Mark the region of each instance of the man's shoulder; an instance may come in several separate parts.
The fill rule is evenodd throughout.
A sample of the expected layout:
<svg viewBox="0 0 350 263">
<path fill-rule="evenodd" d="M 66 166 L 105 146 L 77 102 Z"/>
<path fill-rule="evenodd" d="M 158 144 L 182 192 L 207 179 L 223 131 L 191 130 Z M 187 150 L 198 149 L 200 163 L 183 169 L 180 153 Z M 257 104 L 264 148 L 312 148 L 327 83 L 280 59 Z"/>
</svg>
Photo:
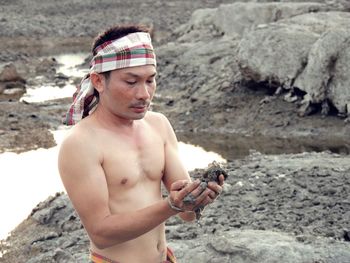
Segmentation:
<svg viewBox="0 0 350 263">
<path fill-rule="evenodd" d="M 151 111 L 149 111 L 145 117 L 145 121 L 153 125 L 163 125 L 161 124 L 168 121 L 167 117 L 165 117 L 165 115 L 159 112 Z"/>
<path fill-rule="evenodd" d="M 157 121 L 167 119 L 165 115 L 159 112 L 149 111 L 148 110 L 146 117 L 145 116 L 146 120 L 159 120 Z"/>
<path fill-rule="evenodd" d="M 85 124 L 81 123 L 79 123 L 71 127 L 71 128 L 66 135 L 62 143 L 62 146 L 70 148 L 77 147 L 82 147 L 86 146 L 93 136 L 92 135 L 92 129 L 88 129 Z"/>
<path fill-rule="evenodd" d="M 170 122 L 167 117 L 163 114 L 158 112 L 148 112 L 149 114 L 146 119 L 147 123 L 158 133 L 162 134 L 163 137 L 167 139 L 168 137 L 169 139 L 169 135 L 173 136 L 174 132 L 173 128 Z"/>
</svg>

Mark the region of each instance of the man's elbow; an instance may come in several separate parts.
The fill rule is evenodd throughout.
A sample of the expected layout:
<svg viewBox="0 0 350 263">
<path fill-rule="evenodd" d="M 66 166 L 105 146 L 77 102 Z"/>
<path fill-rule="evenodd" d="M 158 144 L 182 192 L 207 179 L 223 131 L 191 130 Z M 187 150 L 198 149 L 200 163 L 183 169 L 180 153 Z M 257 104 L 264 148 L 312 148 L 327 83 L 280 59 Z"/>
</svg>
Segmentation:
<svg viewBox="0 0 350 263">
<path fill-rule="evenodd" d="M 97 235 L 90 235 L 90 239 L 91 241 L 94 245 L 96 247 L 99 249 L 105 249 L 113 245 L 115 245 L 114 244 L 105 238 L 101 236 Z"/>
<path fill-rule="evenodd" d="M 123 242 L 117 239 L 113 238 L 112 238 L 104 231 L 100 231 L 96 230 L 94 231 L 90 231 L 89 235 L 90 239 L 91 242 L 99 249 L 105 249 L 117 244 L 121 243 Z"/>
</svg>

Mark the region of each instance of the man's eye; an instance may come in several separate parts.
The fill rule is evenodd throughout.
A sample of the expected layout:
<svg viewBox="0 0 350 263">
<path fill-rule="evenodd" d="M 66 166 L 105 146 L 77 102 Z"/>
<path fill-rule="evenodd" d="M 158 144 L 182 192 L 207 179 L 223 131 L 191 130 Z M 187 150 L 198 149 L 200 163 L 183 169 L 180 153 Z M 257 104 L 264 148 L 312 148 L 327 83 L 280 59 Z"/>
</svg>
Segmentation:
<svg viewBox="0 0 350 263">
<path fill-rule="evenodd" d="M 136 84 L 136 81 L 126 81 L 127 84 L 132 85 Z"/>
</svg>

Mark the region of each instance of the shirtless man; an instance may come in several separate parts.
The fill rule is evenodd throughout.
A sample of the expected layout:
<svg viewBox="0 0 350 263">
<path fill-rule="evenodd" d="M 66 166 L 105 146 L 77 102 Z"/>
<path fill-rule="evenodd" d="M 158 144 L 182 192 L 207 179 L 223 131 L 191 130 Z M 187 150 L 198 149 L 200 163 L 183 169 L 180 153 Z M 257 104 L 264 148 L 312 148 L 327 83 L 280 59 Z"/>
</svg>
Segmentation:
<svg viewBox="0 0 350 263">
<path fill-rule="evenodd" d="M 148 30 L 141 26 L 117 26 L 108 30 L 97 37 L 93 46 L 94 57 L 91 63 L 90 73 L 84 78 L 67 115 L 66 124 L 75 124 L 62 144 L 59 155 L 59 171 L 66 190 L 87 232 L 91 242 L 91 262 L 147 263 L 176 262 L 166 244 L 164 223 L 168 218 L 177 214 L 185 221 L 195 220 L 195 209 L 212 203 L 222 190 L 223 176 L 221 175 L 219 184 L 211 182 L 204 191 L 198 181 L 191 182 L 188 173 L 179 159 L 177 147 L 177 139 L 169 122 L 165 116 L 148 110 L 156 88 L 156 61 Z M 183 203 L 184 197 L 189 193 L 196 199 L 194 204 Z M 161 181 L 170 194 L 164 199 L 161 192 Z"/>
</svg>

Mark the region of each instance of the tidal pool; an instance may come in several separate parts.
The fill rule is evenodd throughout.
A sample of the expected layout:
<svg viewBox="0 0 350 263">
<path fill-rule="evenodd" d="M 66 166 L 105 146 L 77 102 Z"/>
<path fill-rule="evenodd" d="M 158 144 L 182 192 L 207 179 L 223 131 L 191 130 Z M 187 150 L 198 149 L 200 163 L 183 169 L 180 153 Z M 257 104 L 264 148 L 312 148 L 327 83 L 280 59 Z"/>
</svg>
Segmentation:
<svg viewBox="0 0 350 263">
<path fill-rule="evenodd" d="M 36 86 L 28 86 L 25 93 L 21 99 L 29 103 L 33 103 L 46 101 L 56 99 L 71 97 L 76 90 L 76 86 L 67 80 L 65 85 L 62 87 L 57 86 L 55 83 L 47 83 L 42 85 Z M 82 77 L 88 72 L 88 68 L 81 68 L 80 66 L 85 60 L 89 55 L 86 53 L 74 53 L 70 54 L 65 54 L 54 56 L 59 65 L 56 71 L 68 77 Z M 37 76 L 36 78 L 40 80 L 44 76 Z"/>
</svg>

